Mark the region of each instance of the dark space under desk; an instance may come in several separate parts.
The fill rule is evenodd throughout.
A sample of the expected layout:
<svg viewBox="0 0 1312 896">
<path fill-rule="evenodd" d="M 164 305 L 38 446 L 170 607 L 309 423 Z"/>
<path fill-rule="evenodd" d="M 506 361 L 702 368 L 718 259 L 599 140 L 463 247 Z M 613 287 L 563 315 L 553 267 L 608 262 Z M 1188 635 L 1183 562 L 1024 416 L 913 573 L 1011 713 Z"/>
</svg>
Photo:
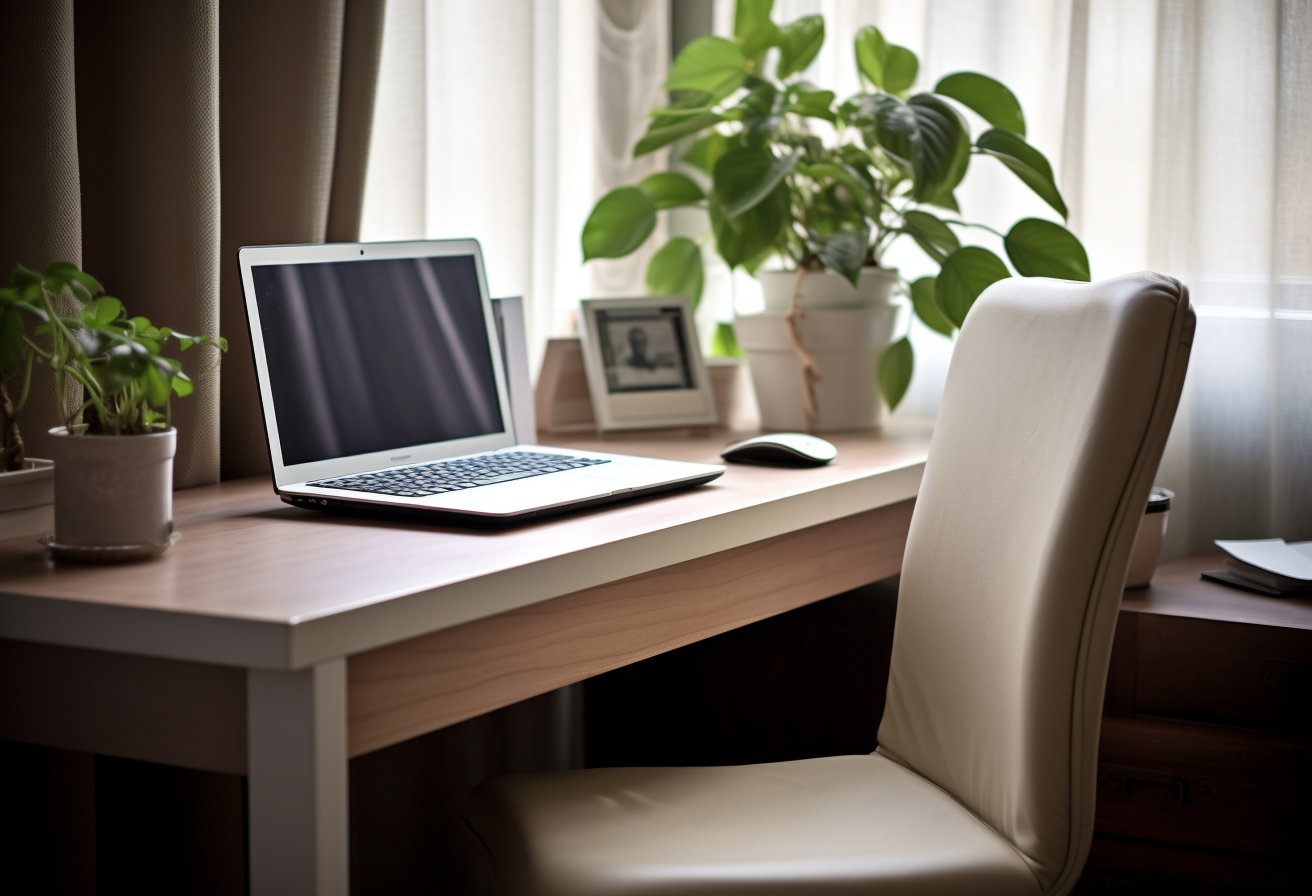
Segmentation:
<svg viewBox="0 0 1312 896">
<path fill-rule="evenodd" d="M 0 543 L 0 739 L 245 777 L 251 892 L 257 895 L 345 894 L 349 888 L 348 760 L 583 679 L 802 606 L 897 572 L 928 446 L 929 424 L 896 422 L 881 435 L 838 435 L 839 461 L 813 471 L 736 466 L 711 485 L 497 531 L 460 530 L 406 522 L 350 520 L 284 506 L 263 477 L 180 492 L 174 498 L 180 543 L 154 562 L 114 567 L 54 565 L 31 539 Z M 712 463 L 731 434 L 674 432 L 609 438 L 551 439 L 556 444 Z"/>
</svg>

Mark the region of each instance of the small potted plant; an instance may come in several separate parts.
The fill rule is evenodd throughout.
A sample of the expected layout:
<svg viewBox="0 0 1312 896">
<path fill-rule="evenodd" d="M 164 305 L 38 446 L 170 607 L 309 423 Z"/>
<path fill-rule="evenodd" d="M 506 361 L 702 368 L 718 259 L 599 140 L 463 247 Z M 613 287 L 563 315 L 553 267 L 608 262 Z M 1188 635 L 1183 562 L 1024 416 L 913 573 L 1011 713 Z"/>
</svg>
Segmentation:
<svg viewBox="0 0 1312 896">
<path fill-rule="evenodd" d="M 139 559 L 161 552 L 174 542 L 171 509 L 173 459 L 177 435 L 170 423 L 171 399 L 189 396 L 195 387 L 178 360 L 162 353 L 174 341 L 182 352 L 195 345 L 209 345 L 226 352 L 226 340 L 208 335 L 188 336 L 154 325 L 145 317 L 129 317 L 118 299 L 105 295 L 96 279 L 68 263 L 55 263 L 43 275 L 20 267 L 14 277 L 31 313 L 40 320 L 36 340 L 27 343 L 37 362 L 52 367 L 65 425 L 51 429 L 55 492 L 55 536 L 48 541 L 57 555 L 71 559 L 105 561 Z M 61 298 L 69 295 L 85 305 L 78 315 L 60 314 Z M 70 379 L 82 388 L 81 402 L 68 402 Z M 218 367 L 216 361 L 202 376 Z"/>
<path fill-rule="evenodd" d="M 26 298 L 21 287 L 23 277 L 16 271 L 11 286 L 0 289 L 0 540 L 49 532 L 53 522 L 53 463 L 49 460 L 27 457 L 19 423 L 19 416 L 30 394 L 34 353 L 24 322 L 38 311 Z"/>
<path fill-rule="evenodd" d="M 913 313 L 930 328 L 948 337 L 961 325 L 974 301 L 988 285 L 1013 274 L 1089 280 L 1088 260 L 1080 241 L 1059 222 L 1026 217 L 1005 232 L 962 220 L 954 193 L 976 156 L 990 157 L 1015 174 L 1064 220 L 1067 212 L 1046 158 L 1025 140 L 1025 117 L 1012 91 L 994 79 L 971 71 L 946 75 L 928 92 L 909 95 L 919 67 L 912 51 L 889 43 L 873 25 L 862 28 L 855 38 L 855 63 L 867 89 L 844 101 L 800 77 L 824 44 L 824 20 L 813 14 L 781 26 L 770 19 L 771 0 L 738 0 L 733 39 L 702 36 L 680 50 L 666 83 L 670 105 L 652 111 L 652 124 L 634 149 L 635 156 L 690 139 L 681 161 L 710 182 L 675 172 L 660 173 L 602 196 L 585 225 L 582 241 L 585 259 L 625 256 L 647 241 L 662 209 L 696 204 L 708 210 L 710 227 L 705 237 L 731 267 L 741 267 L 762 279 L 767 313 L 737 320 L 738 338 L 750 358 L 764 423 L 770 429 L 795 420 L 808 429 L 825 417 L 824 429 L 860 428 L 877 422 L 876 381 L 889 408 L 897 406 L 910 382 L 915 358 L 905 335 L 888 345 L 895 322 L 889 298 L 896 288 L 909 297 Z M 647 271 L 648 283 L 670 286 L 702 282 L 699 242 L 677 236 L 654 254 Z M 940 272 L 907 284 L 881 263 L 890 245 L 902 237 L 914 241 Z M 961 244 L 963 235 L 982 230 L 1000 237 L 1011 266 L 985 247 Z M 973 142 L 966 111 L 979 116 L 987 126 Z M 831 407 L 817 409 L 820 379 Z M 838 414 L 832 403 L 850 404 Z"/>
</svg>

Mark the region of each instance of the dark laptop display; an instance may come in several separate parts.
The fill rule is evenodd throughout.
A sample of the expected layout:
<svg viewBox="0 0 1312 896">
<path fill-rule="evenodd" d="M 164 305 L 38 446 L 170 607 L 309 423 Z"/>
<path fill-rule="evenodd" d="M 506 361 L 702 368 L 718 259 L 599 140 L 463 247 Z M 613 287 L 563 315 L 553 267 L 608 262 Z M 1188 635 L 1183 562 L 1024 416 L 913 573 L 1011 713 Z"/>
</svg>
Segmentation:
<svg viewBox="0 0 1312 896">
<path fill-rule="evenodd" d="M 297 264 L 256 265 L 251 268 L 284 466 L 504 432 L 475 261 L 469 254 L 419 258 Z"/>
</svg>

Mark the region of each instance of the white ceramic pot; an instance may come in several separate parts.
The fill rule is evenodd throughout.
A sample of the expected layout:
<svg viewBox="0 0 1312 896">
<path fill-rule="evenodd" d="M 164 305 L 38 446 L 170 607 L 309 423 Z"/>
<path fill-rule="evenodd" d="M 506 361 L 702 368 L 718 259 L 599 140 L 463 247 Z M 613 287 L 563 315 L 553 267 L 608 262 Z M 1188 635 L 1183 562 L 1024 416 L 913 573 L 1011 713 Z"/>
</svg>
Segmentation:
<svg viewBox="0 0 1312 896">
<path fill-rule="evenodd" d="M 49 534 L 54 528 L 54 474 L 52 461 L 28 457 L 22 469 L 8 472 L 0 472 L 0 540 Z"/>
<path fill-rule="evenodd" d="M 63 426 L 51 430 L 51 452 L 54 456 L 55 512 L 55 541 L 60 548 L 105 550 L 105 559 L 131 559 L 164 550 L 171 542 L 173 529 L 171 511 L 173 460 L 176 448 L 176 431 L 172 429 L 157 433 L 127 436 L 70 435 Z M 96 559 L 93 555 L 77 559 Z"/>
<path fill-rule="evenodd" d="M 803 281 L 799 296 L 804 310 L 821 309 L 843 309 L 875 307 L 889 304 L 893 289 L 898 280 L 898 270 L 873 267 L 862 268 L 856 289 L 845 277 L 828 271 L 808 273 Z M 790 271 L 759 272 L 757 277 L 762 286 L 766 314 L 783 314 L 788 311 L 797 274 Z"/>
<path fill-rule="evenodd" d="M 877 363 L 891 336 L 896 310 L 892 305 L 874 308 L 808 311 L 801 324 L 802 340 L 815 361 L 822 380 L 816 386 L 816 417 L 812 430 L 822 432 L 869 429 L 880 425 L 883 407 L 877 389 Z M 738 317 L 735 322 L 736 336 L 748 357 L 763 429 L 775 431 L 801 431 L 805 425 L 801 365 L 789 339 L 785 315 L 763 314 Z"/>
<path fill-rule="evenodd" d="M 816 362 L 821 378 L 816 387 L 816 416 L 812 429 L 819 432 L 872 429 L 880 425 L 884 411 L 877 387 L 878 360 L 890 340 L 897 312 L 889 300 L 898 275 L 895 269 L 865 268 L 856 289 L 843 277 L 827 272 L 806 274 L 800 289 L 804 313 L 801 326 L 802 341 Z M 801 365 L 789 339 L 785 316 L 797 276 L 790 272 L 769 272 L 759 275 L 766 298 L 766 313 L 735 318 L 735 333 L 749 361 L 762 429 L 778 431 L 801 431 L 805 426 Z"/>
</svg>

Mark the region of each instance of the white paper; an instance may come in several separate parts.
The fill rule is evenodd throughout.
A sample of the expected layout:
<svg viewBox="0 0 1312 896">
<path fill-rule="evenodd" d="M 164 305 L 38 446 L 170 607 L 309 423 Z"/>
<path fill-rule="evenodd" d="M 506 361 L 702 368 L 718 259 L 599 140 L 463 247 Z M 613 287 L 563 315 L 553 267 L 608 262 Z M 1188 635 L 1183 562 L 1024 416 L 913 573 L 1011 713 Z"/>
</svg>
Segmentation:
<svg viewBox="0 0 1312 896">
<path fill-rule="evenodd" d="M 1281 539 L 1262 539 L 1229 541 L 1217 540 L 1215 544 L 1235 559 L 1278 575 L 1305 581 L 1312 581 L 1312 541 L 1291 545 Z"/>
</svg>

